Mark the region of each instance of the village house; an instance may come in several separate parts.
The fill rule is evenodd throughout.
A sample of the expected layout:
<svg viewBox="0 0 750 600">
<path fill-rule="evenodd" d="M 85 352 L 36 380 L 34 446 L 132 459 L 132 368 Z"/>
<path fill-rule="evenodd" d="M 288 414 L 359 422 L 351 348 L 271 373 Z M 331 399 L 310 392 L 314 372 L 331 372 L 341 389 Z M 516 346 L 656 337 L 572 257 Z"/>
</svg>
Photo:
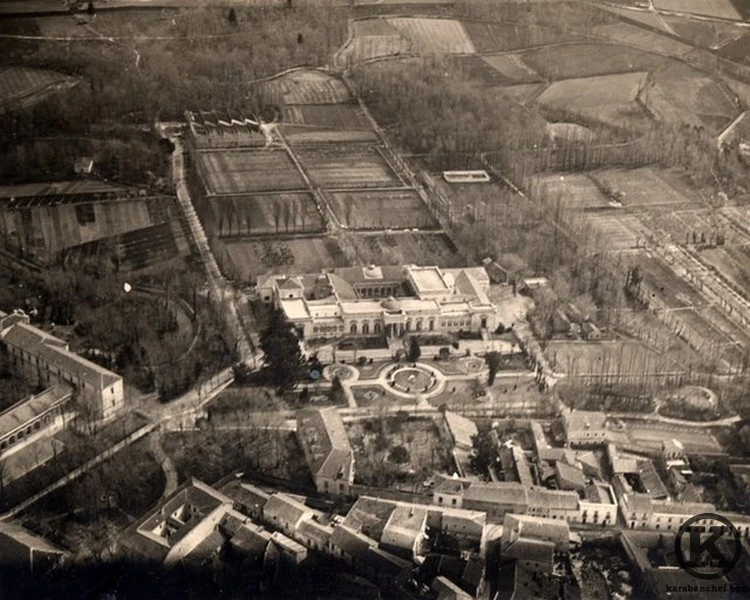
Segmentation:
<svg viewBox="0 0 750 600">
<path fill-rule="evenodd" d="M 487 295 L 490 279 L 483 267 L 444 269 L 438 267 L 409 265 L 401 267 L 369 265 L 365 267 L 345 267 L 314 275 L 305 275 L 293 277 L 272 276 L 258 285 L 258 295 L 262 301 L 271 303 L 281 309 L 303 339 L 335 337 L 350 335 L 400 337 L 412 332 L 445 332 L 493 330 L 497 327 L 497 318 L 494 306 Z"/>
<path fill-rule="evenodd" d="M 105 420 L 117 415 L 124 408 L 124 391 L 122 377 L 70 351 L 67 343 L 31 325 L 29 316 L 19 311 L 10 314 L 0 313 L 0 340 L 8 353 L 13 366 L 21 371 L 30 383 L 45 386 L 50 386 L 61 383 L 67 383 L 75 388 L 76 398 L 82 401 L 95 418 Z"/>
<path fill-rule="evenodd" d="M 602 412 L 577 410 L 571 409 L 562 413 L 562 423 L 568 445 L 572 447 L 587 447 L 606 444 L 610 439 L 609 431 L 606 426 L 607 416 Z"/>
<path fill-rule="evenodd" d="M 327 494 L 349 495 L 354 479 L 354 455 L 342 420 L 335 406 L 321 409 L 304 409 L 297 412 L 297 436 L 306 458 L 318 491 Z"/>
<path fill-rule="evenodd" d="M 303 520 L 312 519 L 315 511 L 296 499 L 284 493 L 278 493 L 270 496 L 263 507 L 262 516 L 264 521 L 274 528 L 279 530 L 290 537 L 294 537 L 299 527 Z"/>
<path fill-rule="evenodd" d="M 412 561 L 418 556 L 422 554 L 426 538 L 427 520 L 427 510 L 413 505 L 398 505 L 394 509 L 384 527 L 380 541 L 380 547 L 389 552 L 404 559 Z"/>
</svg>

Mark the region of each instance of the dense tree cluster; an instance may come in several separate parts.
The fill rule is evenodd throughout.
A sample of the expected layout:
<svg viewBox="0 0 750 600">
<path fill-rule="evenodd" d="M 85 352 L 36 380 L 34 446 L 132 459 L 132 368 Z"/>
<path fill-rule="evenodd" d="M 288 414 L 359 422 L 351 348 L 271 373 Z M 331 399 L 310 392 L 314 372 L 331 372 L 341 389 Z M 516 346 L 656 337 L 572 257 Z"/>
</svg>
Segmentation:
<svg viewBox="0 0 750 600">
<path fill-rule="evenodd" d="M 282 311 L 276 309 L 271 314 L 268 325 L 261 334 L 260 345 L 264 353 L 265 369 L 270 384 L 276 387 L 279 394 L 294 388 L 300 379 L 303 364 L 299 341 Z"/>
</svg>

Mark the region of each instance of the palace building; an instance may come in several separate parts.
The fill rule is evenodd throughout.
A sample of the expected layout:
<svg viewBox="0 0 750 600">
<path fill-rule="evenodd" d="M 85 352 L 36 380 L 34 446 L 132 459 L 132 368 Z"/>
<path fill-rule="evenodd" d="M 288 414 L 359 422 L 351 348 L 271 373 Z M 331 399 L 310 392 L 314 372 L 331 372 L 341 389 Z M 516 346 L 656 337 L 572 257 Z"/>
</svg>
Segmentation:
<svg viewBox="0 0 750 600">
<path fill-rule="evenodd" d="M 389 337 L 399 337 L 411 332 L 446 332 L 494 330 L 498 323 L 495 308 L 487 294 L 490 282 L 488 274 L 483 267 L 474 267 L 443 269 L 436 266 L 371 266 L 339 268 L 315 274 L 288 277 L 281 275 L 272 276 L 259 285 L 258 292 L 260 299 L 281 309 L 303 339 L 336 337 L 344 335 L 385 335 Z"/>
</svg>

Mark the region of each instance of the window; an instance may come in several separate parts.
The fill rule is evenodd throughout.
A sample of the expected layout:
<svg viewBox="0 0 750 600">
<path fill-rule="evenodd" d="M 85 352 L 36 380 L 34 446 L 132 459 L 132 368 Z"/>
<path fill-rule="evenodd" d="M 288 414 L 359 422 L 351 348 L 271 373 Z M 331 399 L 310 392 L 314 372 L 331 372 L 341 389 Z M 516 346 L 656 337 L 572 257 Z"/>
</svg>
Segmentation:
<svg viewBox="0 0 750 600">
<path fill-rule="evenodd" d="M 350 333 L 355 334 L 357 333 L 357 324 L 356 322 L 352 322 L 350 325 Z"/>
<path fill-rule="evenodd" d="M 75 206 L 76 217 L 78 221 L 79 225 L 85 225 L 97 222 L 96 221 L 95 212 L 93 204 L 80 204 Z"/>
<path fill-rule="evenodd" d="M 362 334 L 367 335 L 369 334 L 369 323 L 365 322 L 362 326 Z"/>
</svg>

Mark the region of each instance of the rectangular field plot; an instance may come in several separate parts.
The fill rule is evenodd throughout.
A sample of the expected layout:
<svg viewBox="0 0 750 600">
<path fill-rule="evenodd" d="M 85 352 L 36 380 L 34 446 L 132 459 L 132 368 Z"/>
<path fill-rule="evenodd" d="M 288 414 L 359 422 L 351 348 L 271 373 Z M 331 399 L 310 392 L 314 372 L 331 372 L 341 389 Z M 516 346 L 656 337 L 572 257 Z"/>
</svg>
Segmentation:
<svg viewBox="0 0 750 600">
<path fill-rule="evenodd" d="M 566 32 L 555 31 L 536 26 L 529 23 L 484 23 L 477 21 L 464 21 L 463 25 L 477 53 L 481 54 L 541 46 L 566 41 L 582 40 L 582 38 Z"/>
<path fill-rule="evenodd" d="M 370 123 L 356 104 L 328 104 L 326 105 L 306 105 L 286 106 L 283 110 L 282 120 L 285 124 L 281 128 L 283 134 L 288 142 L 337 142 L 377 141 L 377 136 Z"/>
<path fill-rule="evenodd" d="M 315 273 L 322 269 L 347 266 L 348 262 L 340 248 L 334 239 L 325 237 L 309 237 L 284 240 L 236 242 L 217 244 L 217 255 L 222 271 L 229 276 L 253 282 L 263 275 L 275 273 L 296 274 Z"/>
<path fill-rule="evenodd" d="M 642 207 L 647 208 L 659 205 L 670 205 L 694 203 L 696 207 L 702 207 L 702 202 L 695 192 L 684 188 L 684 184 L 677 179 L 675 174 L 669 171 L 657 171 L 647 168 L 641 168 L 630 170 L 615 170 L 597 171 L 591 175 L 603 186 L 617 192 L 623 207 L 630 208 Z"/>
<path fill-rule="evenodd" d="M 562 194 L 563 207 L 584 209 L 589 208 L 609 208 L 610 199 L 604 196 L 590 176 L 567 173 L 563 175 L 553 174 L 541 177 L 536 180 L 536 184 L 547 190 L 549 197 L 553 197 L 557 194 Z"/>
<path fill-rule="evenodd" d="M 345 103 L 351 101 L 351 95 L 343 82 L 335 76 L 312 69 L 300 69 L 279 76 L 273 79 L 257 84 L 268 99 L 280 105 L 299 104 L 328 104 Z"/>
<path fill-rule="evenodd" d="M 727 23 L 704 21 L 698 21 L 686 18 L 665 16 L 664 19 L 676 34 L 683 38 L 703 47 L 709 48 L 713 46 L 719 47 L 729 43 L 745 35 L 746 29 L 738 25 Z"/>
<path fill-rule="evenodd" d="M 373 191 L 357 191 L 337 192 L 329 194 L 332 208 L 339 222 L 351 229 L 417 228 L 426 229 L 437 228 L 437 223 L 417 193 L 411 190 L 395 191 Z"/>
<path fill-rule="evenodd" d="M 641 253 L 637 262 L 643 274 L 643 281 L 652 289 L 659 293 L 660 299 L 672 308 L 702 305 L 705 301 L 701 293 L 684 279 L 675 273 L 671 266 L 658 257 Z"/>
<path fill-rule="evenodd" d="M 206 202 L 210 210 L 213 229 L 220 237 L 245 236 L 274 233 L 319 232 L 323 228 L 322 218 L 309 194 L 297 193 L 299 194 L 272 194 L 256 196 L 227 196 L 215 198 L 208 198 Z"/>
<path fill-rule="evenodd" d="M 510 81 L 523 82 L 528 82 L 541 81 L 539 74 L 521 60 L 520 56 L 516 54 L 502 54 L 498 55 L 484 56 L 480 58 L 503 77 Z"/>
<path fill-rule="evenodd" d="M 256 151 L 228 151 L 202 152 L 198 154 L 198 169 L 209 194 L 213 195 L 273 191 L 301 190 L 306 188 L 305 181 L 288 155 L 285 150 L 258 150 Z"/>
<path fill-rule="evenodd" d="M 750 254 L 746 251 L 746 247 L 736 246 L 724 246 L 700 251 L 700 256 L 703 261 L 713 266 L 727 279 L 750 295 Z"/>
<path fill-rule="evenodd" d="M 412 50 L 420 54 L 475 54 L 475 48 L 461 22 L 448 19 L 440 19 L 400 17 L 387 19 L 389 23 L 394 27 L 407 39 L 412 42 Z"/>
<path fill-rule="evenodd" d="M 366 234 L 353 235 L 350 239 L 361 264 L 377 264 L 396 265 L 403 264 L 436 265 L 442 267 L 457 267 L 465 265 L 465 261 L 459 254 L 455 247 L 445 234 L 415 233 L 407 233 L 395 232 L 391 234 L 374 235 Z"/>
<path fill-rule="evenodd" d="M 647 79 L 647 72 L 636 72 L 565 80 L 554 82 L 541 93 L 536 101 L 543 106 L 574 112 L 585 118 L 600 122 L 619 125 L 627 121 L 637 126 L 647 120 L 647 116 L 635 100 Z"/>
<path fill-rule="evenodd" d="M 639 220 L 635 217 L 631 215 L 618 215 L 615 209 L 613 211 L 594 213 L 587 216 L 588 221 L 606 244 L 607 250 L 622 250 L 633 248 L 636 244 L 639 233 L 643 227 Z"/>
<path fill-rule="evenodd" d="M 656 54 L 612 44 L 582 43 L 562 46 L 540 48 L 523 53 L 522 59 L 530 68 L 547 78 L 555 80 L 640 71 L 651 71 L 663 64 L 667 59 Z"/>
<path fill-rule="evenodd" d="M 731 0 L 654 0 L 655 9 L 677 12 L 696 14 L 734 20 L 742 20 L 742 16 L 732 4 Z"/>
<path fill-rule="evenodd" d="M 402 182 L 380 153 L 374 148 L 368 145 L 303 147 L 298 150 L 297 154 L 300 161 L 314 183 L 321 187 L 329 189 L 345 189 L 375 187 L 394 187 L 401 186 Z"/>
</svg>

